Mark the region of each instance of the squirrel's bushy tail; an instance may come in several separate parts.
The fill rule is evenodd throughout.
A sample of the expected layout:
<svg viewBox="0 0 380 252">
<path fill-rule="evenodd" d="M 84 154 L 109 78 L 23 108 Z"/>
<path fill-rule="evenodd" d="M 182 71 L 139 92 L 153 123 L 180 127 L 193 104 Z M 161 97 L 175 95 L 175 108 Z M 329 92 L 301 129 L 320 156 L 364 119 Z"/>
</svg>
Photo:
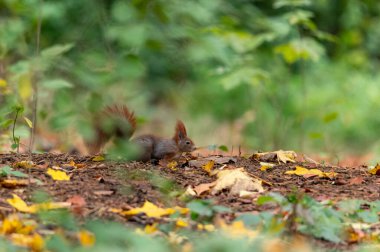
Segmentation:
<svg viewBox="0 0 380 252">
<path fill-rule="evenodd" d="M 87 142 L 88 149 L 90 154 L 94 154 L 99 153 L 106 143 L 113 137 L 126 139 L 130 139 L 134 132 L 136 128 L 136 118 L 133 112 L 130 111 L 127 106 L 123 105 L 120 106 L 115 104 L 115 105 L 108 106 L 96 117 L 96 121 L 94 122 L 95 130 L 95 135 L 92 141 Z"/>
</svg>

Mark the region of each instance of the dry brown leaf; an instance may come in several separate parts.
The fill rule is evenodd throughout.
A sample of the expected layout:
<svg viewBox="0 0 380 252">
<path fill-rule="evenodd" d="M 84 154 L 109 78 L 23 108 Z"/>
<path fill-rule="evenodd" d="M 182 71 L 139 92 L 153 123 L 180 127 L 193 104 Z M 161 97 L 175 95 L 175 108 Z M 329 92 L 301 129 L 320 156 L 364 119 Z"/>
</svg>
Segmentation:
<svg viewBox="0 0 380 252">
<path fill-rule="evenodd" d="M 221 164 L 236 163 L 237 161 L 237 159 L 232 157 L 224 156 L 218 157 L 220 156 L 214 156 L 205 158 L 206 160 L 210 160 L 215 162 L 217 164 Z"/>
<path fill-rule="evenodd" d="M 297 155 L 294 151 L 286 151 L 280 150 L 278 151 L 270 152 L 256 153 L 251 156 L 251 158 L 257 160 L 265 162 L 276 162 L 280 163 L 281 162 L 285 163 L 290 162 L 295 162 Z"/>
<path fill-rule="evenodd" d="M 29 184 L 29 180 L 27 179 L 5 179 L 0 181 L 0 185 L 5 188 L 9 188 L 10 189 L 15 188 L 21 186 L 27 186 Z"/>
<path fill-rule="evenodd" d="M 357 177 L 350 179 L 349 182 L 350 185 L 358 185 L 363 183 L 364 179 L 363 177 Z"/>
<path fill-rule="evenodd" d="M 189 166 L 192 167 L 200 168 L 206 164 L 209 161 L 204 159 L 202 160 L 190 160 L 189 162 Z"/>
<path fill-rule="evenodd" d="M 193 190 L 195 191 L 196 195 L 200 196 L 202 194 L 211 190 L 211 188 L 215 186 L 216 182 L 214 181 L 215 182 L 201 184 L 196 186 L 195 186 Z"/>
<path fill-rule="evenodd" d="M 107 196 L 112 195 L 116 192 L 109 190 L 100 190 L 96 191 L 93 191 L 94 194 L 100 196 Z"/>
<path fill-rule="evenodd" d="M 217 177 L 216 184 L 212 190 L 212 194 L 216 194 L 224 189 L 230 189 L 230 194 L 235 195 L 239 195 L 241 191 L 254 191 L 263 192 L 264 190 L 262 186 L 262 181 L 258 179 L 250 177 L 248 173 L 246 173 L 244 167 L 231 170 L 225 170 L 218 172 Z"/>
</svg>

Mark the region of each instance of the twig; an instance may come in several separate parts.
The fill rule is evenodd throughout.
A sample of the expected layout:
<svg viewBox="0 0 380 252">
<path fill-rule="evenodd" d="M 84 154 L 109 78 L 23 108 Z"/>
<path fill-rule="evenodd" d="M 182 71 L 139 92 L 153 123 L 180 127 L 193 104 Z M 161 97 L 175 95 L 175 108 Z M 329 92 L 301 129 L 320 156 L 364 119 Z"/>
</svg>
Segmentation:
<svg viewBox="0 0 380 252">
<path fill-rule="evenodd" d="M 19 108 L 16 108 L 16 113 L 15 118 L 13 122 L 13 124 L 12 135 L 14 144 L 16 144 L 15 131 L 15 127 L 18 116 L 19 110 L 20 112 Z M 17 144 L 17 153 L 19 153 L 19 141 Z"/>
<path fill-rule="evenodd" d="M 37 82 L 39 78 L 38 79 L 39 72 L 38 74 L 39 69 L 37 69 L 35 75 L 35 76 L 32 81 L 33 96 L 32 103 L 32 126 L 30 129 L 30 139 L 28 151 L 29 159 L 31 162 L 32 158 L 32 154 L 34 142 L 35 133 L 37 120 L 37 115 L 38 93 L 38 89 Z M 36 40 L 36 48 L 35 52 L 36 60 L 40 60 L 38 59 L 40 52 L 40 37 L 41 33 L 42 17 L 42 4 L 43 4 L 42 0 L 38 0 L 38 17 L 37 21 Z M 28 188 L 30 188 L 31 182 L 31 170 L 29 167 L 28 172 Z"/>
<path fill-rule="evenodd" d="M 37 116 L 38 92 L 38 88 L 37 84 L 38 78 L 38 68 L 36 73 L 37 77 L 33 78 L 32 86 L 33 90 L 32 111 L 32 126 L 30 130 L 31 136 L 30 134 L 29 151 L 29 156 L 31 159 L 31 154 L 33 150 L 35 131 L 36 130 Z M 36 34 L 36 48 L 35 55 L 37 60 L 40 53 L 40 37 L 41 33 L 42 17 L 42 0 L 39 0 L 38 3 L 39 8 L 38 13 L 37 27 Z"/>
</svg>

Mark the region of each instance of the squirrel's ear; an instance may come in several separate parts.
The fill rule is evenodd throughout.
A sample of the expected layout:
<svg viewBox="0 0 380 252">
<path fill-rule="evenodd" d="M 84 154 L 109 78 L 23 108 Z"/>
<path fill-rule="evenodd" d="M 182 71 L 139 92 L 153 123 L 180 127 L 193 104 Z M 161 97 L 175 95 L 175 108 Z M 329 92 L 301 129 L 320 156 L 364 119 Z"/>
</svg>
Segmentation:
<svg viewBox="0 0 380 252">
<path fill-rule="evenodd" d="M 175 133 L 175 138 L 176 140 L 180 140 L 186 138 L 187 136 L 186 128 L 183 122 L 179 120 L 177 120 L 176 128 Z"/>
</svg>

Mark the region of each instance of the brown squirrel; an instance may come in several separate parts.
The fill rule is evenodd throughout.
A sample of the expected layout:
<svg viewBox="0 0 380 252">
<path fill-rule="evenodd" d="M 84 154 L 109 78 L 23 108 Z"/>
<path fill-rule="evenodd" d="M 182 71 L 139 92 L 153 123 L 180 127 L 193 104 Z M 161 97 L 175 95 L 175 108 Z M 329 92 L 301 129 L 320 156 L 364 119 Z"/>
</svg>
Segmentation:
<svg viewBox="0 0 380 252">
<path fill-rule="evenodd" d="M 94 154 L 99 153 L 102 148 L 112 137 L 116 137 L 120 139 L 128 139 L 137 145 L 140 149 L 140 154 L 136 160 L 144 161 L 148 161 L 152 159 L 174 159 L 180 157 L 183 152 L 190 152 L 196 149 L 192 140 L 187 136 L 186 127 L 182 121 L 178 120 L 175 129 L 175 133 L 172 138 L 168 139 L 149 134 L 143 135 L 130 139 L 132 136 L 136 128 L 136 118 L 133 112 L 130 111 L 127 106 L 112 105 L 105 108 L 98 118 L 98 122 L 101 122 L 105 120 L 111 123 L 111 127 L 106 128 L 104 124 L 96 124 L 94 141 L 87 143 L 90 154 Z"/>
</svg>

